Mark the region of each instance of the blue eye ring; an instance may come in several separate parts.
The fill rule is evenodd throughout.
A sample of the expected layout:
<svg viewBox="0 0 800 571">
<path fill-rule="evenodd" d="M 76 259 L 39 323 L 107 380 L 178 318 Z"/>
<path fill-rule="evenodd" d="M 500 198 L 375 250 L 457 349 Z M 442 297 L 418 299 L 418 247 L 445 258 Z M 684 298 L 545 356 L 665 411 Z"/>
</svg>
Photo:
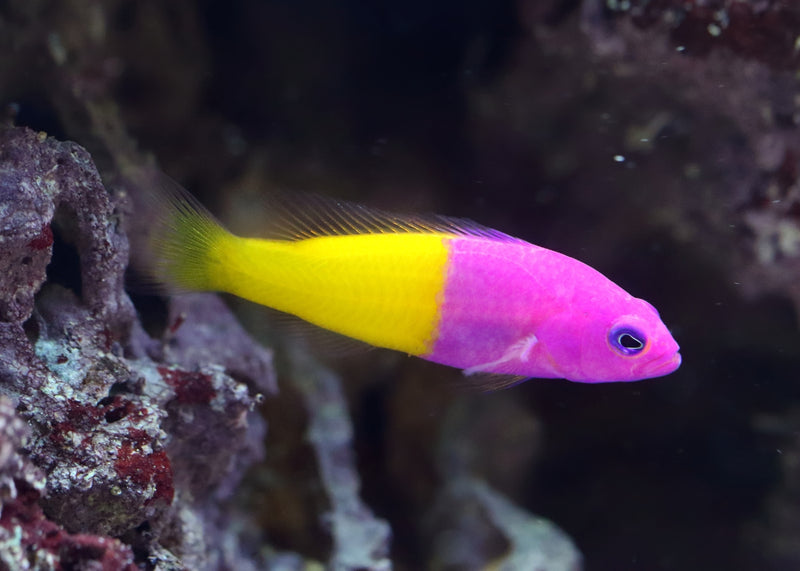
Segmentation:
<svg viewBox="0 0 800 571">
<path fill-rule="evenodd" d="M 608 336 L 608 342 L 615 351 L 625 356 L 632 356 L 640 354 L 647 346 L 647 338 L 642 332 L 635 328 L 628 326 L 619 326 L 611 329 Z"/>
</svg>

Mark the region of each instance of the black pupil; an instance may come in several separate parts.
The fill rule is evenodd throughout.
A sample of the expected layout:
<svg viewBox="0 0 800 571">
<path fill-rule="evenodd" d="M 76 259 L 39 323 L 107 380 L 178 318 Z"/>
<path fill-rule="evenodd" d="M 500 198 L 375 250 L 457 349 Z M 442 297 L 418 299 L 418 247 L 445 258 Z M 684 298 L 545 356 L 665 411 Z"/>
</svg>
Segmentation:
<svg viewBox="0 0 800 571">
<path fill-rule="evenodd" d="M 640 340 L 628 333 L 622 333 L 618 338 L 618 343 L 623 347 L 627 349 L 641 349 L 644 344 Z"/>
</svg>

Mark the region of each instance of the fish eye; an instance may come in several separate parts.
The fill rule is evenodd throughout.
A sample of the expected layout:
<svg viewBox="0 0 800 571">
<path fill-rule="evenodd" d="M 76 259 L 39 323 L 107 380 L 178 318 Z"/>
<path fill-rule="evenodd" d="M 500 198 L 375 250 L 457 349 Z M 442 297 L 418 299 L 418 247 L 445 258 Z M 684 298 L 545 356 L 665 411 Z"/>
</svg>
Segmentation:
<svg viewBox="0 0 800 571">
<path fill-rule="evenodd" d="M 609 342 L 613 348 L 623 355 L 630 356 L 638 354 L 645 348 L 647 341 L 646 336 L 639 331 L 631 327 L 616 327 L 611 330 L 609 334 Z"/>
</svg>

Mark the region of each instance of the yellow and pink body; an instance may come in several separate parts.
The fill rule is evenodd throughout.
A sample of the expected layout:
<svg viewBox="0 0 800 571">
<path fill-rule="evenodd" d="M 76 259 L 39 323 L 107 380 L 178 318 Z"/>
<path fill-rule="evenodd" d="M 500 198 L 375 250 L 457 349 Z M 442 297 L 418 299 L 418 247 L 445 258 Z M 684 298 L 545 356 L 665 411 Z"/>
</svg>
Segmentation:
<svg viewBox="0 0 800 571">
<path fill-rule="evenodd" d="M 669 374 L 680 365 L 679 348 L 652 305 L 629 294 L 597 271 L 572 258 L 469 222 L 437 217 L 428 219 L 382 214 L 354 205 L 313 200 L 313 216 L 290 212 L 276 238 L 242 238 L 229 233 L 187 195 L 175 193 L 161 201 L 149 246 L 152 276 L 172 289 L 223 291 L 293 315 L 321 327 L 379 347 L 392 349 L 474 373 L 490 373 L 486 387 L 507 386 L 527 377 L 560 378 L 583 382 L 630 381 Z"/>
</svg>

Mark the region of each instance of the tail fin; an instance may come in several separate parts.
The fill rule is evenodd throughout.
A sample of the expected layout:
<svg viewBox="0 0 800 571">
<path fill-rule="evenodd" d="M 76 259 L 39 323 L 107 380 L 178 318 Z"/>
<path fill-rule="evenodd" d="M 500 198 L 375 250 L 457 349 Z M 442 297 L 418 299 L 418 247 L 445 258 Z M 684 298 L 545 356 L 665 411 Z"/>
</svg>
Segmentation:
<svg viewBox="0 0 800 571">
<path fill-rule="evenodd" d="M 133 196 L 134 214 L 129 234 L 131 239 L 131 265 L 135 273 L 135 289 L 155 293 L 174 293 L 192 291 L 214 290 L 213 270 L 220 259 L 220 249 L 232 235 L 193 197 L 177 183 L 161 173 L 143 178 L 149 179 L 137 188 L 138 192 Z"/>
</svg>

